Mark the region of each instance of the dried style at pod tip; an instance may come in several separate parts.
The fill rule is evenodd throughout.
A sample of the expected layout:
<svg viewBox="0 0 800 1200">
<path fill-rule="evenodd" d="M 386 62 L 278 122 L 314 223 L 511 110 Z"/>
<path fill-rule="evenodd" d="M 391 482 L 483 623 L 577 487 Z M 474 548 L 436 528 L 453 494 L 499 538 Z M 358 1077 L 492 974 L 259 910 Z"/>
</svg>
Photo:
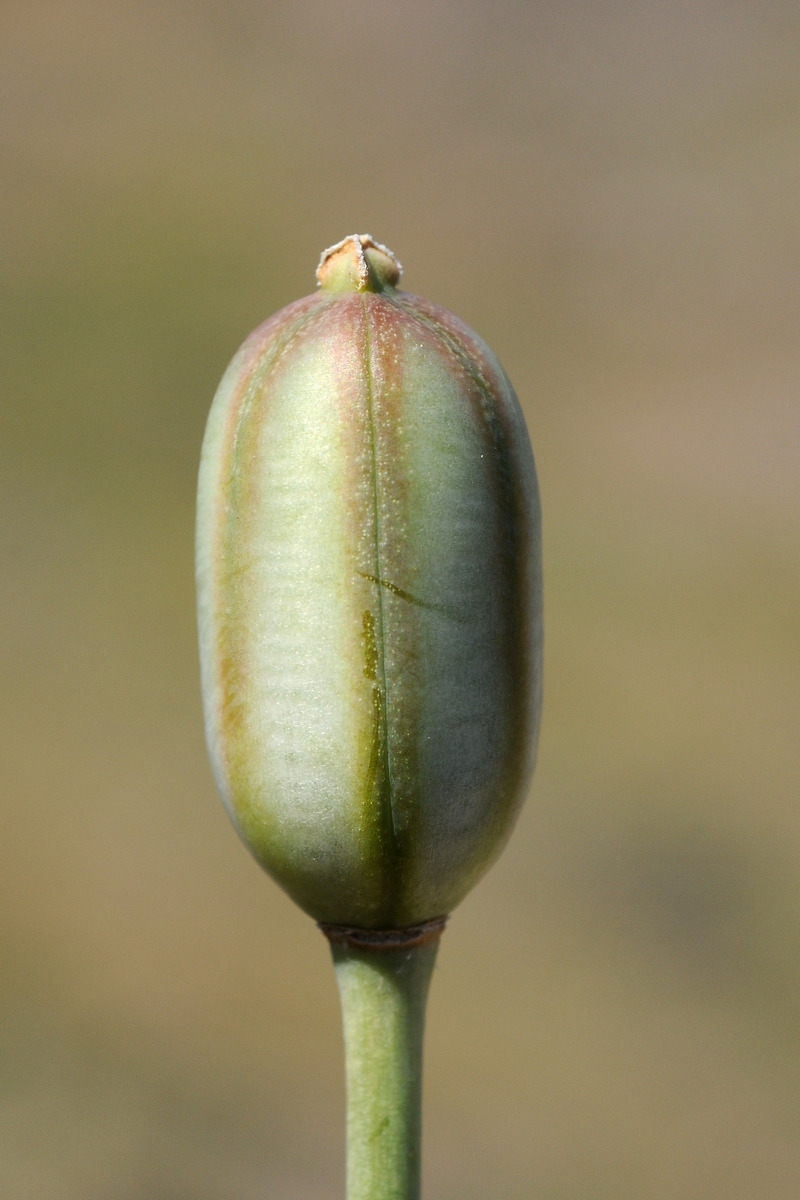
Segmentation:
<svg viewBox="0 0 800 1200">
<path fill-rule="evenodd" d="M 446 916 L 500 853 L 518 814 L 533 767 L 541 697 L 541 591 L 539 498 L 529 438 L 516 396 L 497 358 L 480 338 L 450 312 L 399 289 L 400 266 L 392 253 L 367 235 L 352 235 L 324 253 L 318 269 L 319 289 L 272 316 L 245 341 L 223 378 L 209 416 L 201 461 L 197 539 L 200 644 L 207 739 L 217 783 L 238 831 L 261 864 L 310 916 L 325 924 L 369 931 L 402 930 Z"/>
</svg>

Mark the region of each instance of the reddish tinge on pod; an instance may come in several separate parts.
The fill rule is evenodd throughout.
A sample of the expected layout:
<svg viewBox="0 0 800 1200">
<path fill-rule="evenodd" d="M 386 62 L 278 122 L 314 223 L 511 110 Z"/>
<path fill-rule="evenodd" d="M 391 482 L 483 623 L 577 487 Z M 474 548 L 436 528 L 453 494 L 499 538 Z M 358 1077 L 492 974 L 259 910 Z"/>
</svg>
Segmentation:
<svg viewBox="0 0 800 1200">
<path fill-rule="evenodd" d="M 258 861 L 318 921 L 368 930 L 407 928 L 449 913 L 504 846 L 526 792 L 535 753 L 541 694 L 540 512 L 534 464 L 525 422 L 512 387 L 492 351 L 452 313 L 397 288 L 401 269 L 392 253 L 366 235 L 353 235 L 324 253 L 318 271 L 319 291 L 281 310 L 249 336 L 224 375 L 209 416 L 200 470 L 197 539 L 200 644 L 207 737 L 216 779 L 233 821 Z"/>
</svg>

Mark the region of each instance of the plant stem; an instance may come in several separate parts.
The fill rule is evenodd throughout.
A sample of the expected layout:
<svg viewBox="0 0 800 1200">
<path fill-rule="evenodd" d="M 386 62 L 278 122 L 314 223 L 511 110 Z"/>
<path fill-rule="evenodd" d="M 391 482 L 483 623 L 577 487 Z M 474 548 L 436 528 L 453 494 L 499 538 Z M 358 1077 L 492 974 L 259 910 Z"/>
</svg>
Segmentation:
<svg viewBox="0 0 800 1200">
<path fill-rule="evenodd" d="M 422 1052 L 427 993 L 438 946 L 438 937 L 424 944 L 392 949 L 367 949 L 345 944 L 331 945 L 343 1012 L 347 1101 L 347 1200 L 420 1200 L 420 1171 Z"/>
</svg>

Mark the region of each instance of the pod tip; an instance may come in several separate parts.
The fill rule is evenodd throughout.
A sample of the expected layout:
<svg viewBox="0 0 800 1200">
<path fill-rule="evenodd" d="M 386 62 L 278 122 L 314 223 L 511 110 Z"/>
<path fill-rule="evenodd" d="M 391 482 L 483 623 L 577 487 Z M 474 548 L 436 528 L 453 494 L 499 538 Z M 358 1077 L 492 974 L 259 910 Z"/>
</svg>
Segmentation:
<svg viewBox="0 0 800 1200">
<path fill-rule="evenodd" d="M 346 237 L 323 252 L 316 273 L 318 286 L 325 290 L 333 292 L 377 292 L 396 287 L 401 277 L 402 267 L 393 252 L 373 239 L 370 234 L 353 234 Z"/>
</svg>

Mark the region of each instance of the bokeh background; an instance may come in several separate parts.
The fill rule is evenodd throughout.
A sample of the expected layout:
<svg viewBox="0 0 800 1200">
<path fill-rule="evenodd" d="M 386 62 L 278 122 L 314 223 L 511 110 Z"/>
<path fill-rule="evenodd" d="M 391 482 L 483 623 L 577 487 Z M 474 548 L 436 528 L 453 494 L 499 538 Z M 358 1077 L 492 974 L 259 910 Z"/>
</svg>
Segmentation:
<svg viewBox="0 0 800 1200">
<path fill-rule="evenodd" d="M 343 1196 L 343 1092 L 338 1005 L 326 944 L 241 848 L 214 793 L 202 740 L 193 612 L 192 545 L 195 472 L 205 415 L 220 374 L 244 334 L 275 309 L 311 290 L 318 252 L 348 232 L 369 230 L 406 264 L 405 286 L 457 311 L 495 347 L 516 385 L 530 422 L 544 497 L 547 628 L 546 706 L 538 774 L 526 812 L 504 857 L 451 921 L 431 994 L 426 1071 L 425 1194 L 432 1200 L 795 1200 L 800 1193 L 800 470 L 800 19 L 792 0 L 259 0 L 4 0 L 0 6 L 1 301 L 0 498 L 0 752 L 0 1196 L 5 1200 L 326 1200 Z"/>
</svg>

